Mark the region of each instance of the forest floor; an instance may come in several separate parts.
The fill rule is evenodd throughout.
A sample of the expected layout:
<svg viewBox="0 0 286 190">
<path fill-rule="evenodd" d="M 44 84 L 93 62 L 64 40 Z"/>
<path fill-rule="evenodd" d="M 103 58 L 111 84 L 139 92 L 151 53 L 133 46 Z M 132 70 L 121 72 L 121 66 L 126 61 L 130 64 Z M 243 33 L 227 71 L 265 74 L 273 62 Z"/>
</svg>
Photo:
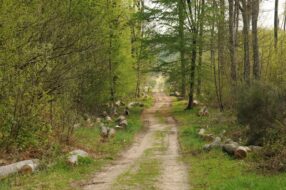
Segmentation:
<svg viewBox="0 0 286 190">
<path fill-rule="evenodd" d="M 192 110 L 184 110 L 188 102 L 184 101 L 174 101 L 172 107 L 172 111 L 171 113 L 179 124 L 178 133 L 181 152 L 183 156 L 183 160 L 187 167 L 192 190 L 267 190 L 271 189 L 280 190 L 286 190 L 286 173 L 271 173 L 263 171 L 257 167 L 255 154 L 250 154 L 245 160 L 238 160 L 231 157 L 225 153 L 223 153 L 221 149 L 215 149 L 208 152 L 202 150 L 203 145 L 208 143 L 198 136 L 199 129 L 204 128 L 209 132 L 218 136 L 220 136 L 225 129 L 227 137 L 234 137 L 236 132 L 241 131 L 241 126 L 237 126 L 236 122 L 234 122 L 235 116 L 231 113 L 226 111 L 222 113 L 213 108 L 209 108 L 209 117 L 199 117 L 197 114 L 200 108 L 198 107 Z"/>
<path fill-rule="evenodd" d="M 123 152 L 121 158 L 113 162 L 95 175 L 90 181 L 80 183 L 84 190 L 106 190 L 137 189 L 135 190 L 146 189 L 179 190 L 190 189 L 189 187 L 187 169 L 181 159 L 179 153 L 179 147 L 177 135 L 177 126 L 175 120 L 169 115 L 172 99 L 161 92 L 154 93 L 155 103 L 153 107 L 144 111 L 143 114 L 143 121 L 147 129 L 144 134 L 140 134 L 136 139 L 133 145 L 125 152 Z"/>
<path fill-rule="evenodd" d="M 133 142 L 134 136 L 144 130 L 141 121 L 141 117 L 143 108 L 139 107 L 135 107 L 130 110 L 130 114 L 128 117 L 128 126 L 126 130 L 117 131 L 116 136 L 104 143 L 101 142 L 100 131 L 100 127 L 81 127 L 76 129 L 73 138 L 73 142 L 70 148 L 64 146 L 64 149 L 79 148 L 84 150 L 93 155 L 93 158 L 84 160 L 77 166 L 73 167 L 67 164 L 66 159 L 67 151 L 63 150 L 59 145 L 55 144 L 54 146 L 54 150 L 52 157 L 44 158 L 43 162 L 48 164 L 41 166 L 40 170 L 30 175 L 13 175 L 7 178 L 0 180 L 0 190 L 40 190 L 38 189 L 50 190 L 79 189 L 71 187 L 72 182 L 88 178 L 97 171 L 99 171 L 105 166 L 114 160 L 116 160 L 122 151 L 129 147 Z M 152 103 L 152 99 L 144 100 L 145 108 L 151 107 Z"/>
</svg>

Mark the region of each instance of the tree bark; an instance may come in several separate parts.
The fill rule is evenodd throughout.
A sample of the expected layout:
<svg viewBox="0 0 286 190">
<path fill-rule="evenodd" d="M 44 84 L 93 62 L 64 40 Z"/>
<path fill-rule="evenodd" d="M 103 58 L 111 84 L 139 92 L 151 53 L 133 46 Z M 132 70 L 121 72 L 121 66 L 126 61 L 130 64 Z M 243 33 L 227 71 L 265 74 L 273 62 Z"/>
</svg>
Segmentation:
<svg viewBox="0 0 286 190">
<path fill-rule="evenodd" d="M 202 68 L 202 64 L 203 46 L 203 42 L 204 18 L 204 12 L 205 0 L 202 0 L 201 6 L 201 10 L 199 18 L 200 23 L 199 24 L 199 44 L 198 51 L 199 57 L 198 61 L 197 74 L 197 95 L 200 96 L 201 92 L 201 82 Z"/>
<path fill-rule="evenodd" d="M 190 82 L 189 97 L 188 104 L 186 108 L 187 109 L 192 109 L 193 107 L 194 94 L 195 80 L 196 63 L 197 55 L 197 45 L 198 31 L 197 26 L 198 22 L 196 4 L 195 5 L 195 10 L 194 8 L 195 14 L 193 14 L 192 6 L 192 2 L 191 0 L 187 0 L 187 5 L 189 10 L 190 18 L 192 40 L 191 51 L 191 63 L 190 78 Z"/>
<path fill-rule="evenodd" d="M 188 105 L 186 109 L 192 109 L 193 107 L 194 93 L 195 77 L 196 62 L 197 52 L 197 31 L 194 31 L 193 35 L 192 44 L 192 53 L 191 64 L 190 81 L 190 89 L 189 96 Z"/>
<path fill-rule="evenodd" d="M 258 37 L 257 24 L 259 12 L 259 0 L 252 0 L 252 36 L 253 54 L 253 73 L 254 79 L 259 80 L 260 78 L 260 65 L 259 50 Z"/>
<path fill-rule="evenodd" d="M 218 92 L 219 98 L 218 96 L 219 101 L 219 105 L 220 111 L 223 111 L 224 107 L 222 101 L 222 96 L 223 86 L 222 81 L 223 83 L 222 77 L 225 65 L 224 64 L 224 47 L 225 49 L 224 42 L 225 31 L 224 29 L 225 23 L 224 16 L 225 12 L 224 9 L 225 3 L 224 5 L 224 0 L 220 0 L 220 6 L 219 4 L 220 11 L 219 15 L 218 28 Z"/>
<path fill-rule="evenodd" d="M 277 48 L 278 38 L 278 23 L 279 22 L 278 18 L 279 20 L 278 16 L 278 12 L 279 0 L 275 0 L 275 4 L 274 19 L 274 45 L 275 49 Z"/>
<path fill-rule="evenodd" d="M 232 84 L 234 85 L 236 84 L 237 76 L 237 70 L 236 51 L 235 44 L 236 46 L 236 32 L 235 28 L 236 20 L 235 22 L 236 14 L 236 7 L 235 9 L 236 4 L 235 0 L 228 0 L 229 4 L 229 48 L 231 63 L 231 74 Z"/>
<path fill-rule="evenodd" d="M 242 13 L 243 21 L 243 35 L 244 53 L 244 79 L 247 84 L 250 84 L 250 56 L 249 37 L 250 19 L 250 4 L 248 0 L 240 0 L 242 6 L 240 6 L 240 9 Z"/>
<path fill-rule="evenodd" d="M 181 93 L 182 97 L 185 97 L 186 95 L 186 67 L 185 50 L 185 44 L 184 27 L 184 22 L 185 18 L 183 1 L 182 0 L 178 0 L 178 7 L 179 25 L 179 34 L 180 54 L 181 72 Z"/>
</svg>

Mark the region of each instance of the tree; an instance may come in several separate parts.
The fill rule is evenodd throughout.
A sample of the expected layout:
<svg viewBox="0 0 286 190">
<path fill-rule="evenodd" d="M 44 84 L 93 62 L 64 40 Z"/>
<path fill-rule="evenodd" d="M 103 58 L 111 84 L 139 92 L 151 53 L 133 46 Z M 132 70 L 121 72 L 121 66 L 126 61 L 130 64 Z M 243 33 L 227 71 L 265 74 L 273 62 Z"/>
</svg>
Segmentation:
<svg viewBox="0 0 286 190">
<path fill-rule="evenodd" d="M 229 30 L 229 48 L 231 64 L 231 74 L 232 84 L 234 85 L 236 84 L 237 76 L 237 58 L 236 47 L 237 35 L 235 25 L 236 25 L 236 21 L 237 9 L 236 9 L 238 2 L 237 0 L 228 0 L 229 10 L 229 24 L 228 22 Z"/>
<path fill-rule="evenodd" d="M 180 54 L 181 70 L 181 78 L 182 76 L 181 83 L 181 94 L 184 98 L 186 94 L 186 65 L 185 48 L 185 36 L 184 32 L 185 16 L 184 2 L 181 0 L 177 0 L 178 2 L 177 4 L 178 8 L 179 26 L 179 30 L 178 28 L 179 34 L 179 50 Z"/>
<path fill-rule="evenodd" d="M 205 21 L 205 0 L 202 0 L 201 8 L 201 12 L 199 16 L 200 23 L 199 24 L 199 38 L 198 57 L 198 61 L 197 76 L 198 80 L 197 81 L 197 95 L 200 96 L 201 92 L 201 86 L 202 68 L 203 50 L 203 46 L 204 42 L 203 37 Z"/>
<path fill-rule="evenodd" d="M 259 0 L 252 0 L 252 36 L 253 54 L 253 73 L 254 79 L 259 80 L 260 78 L 260 65 L 259 50 L 258 37 L 257 24 L 259 12 Z"/>
<path fill-rule="evenodd" d="M 198 49 L 199 37 L 199 28 L 200 22 L 203 22 L 199 19 L 203 19 L 203 10 L 204 1 L 197 1 L 186 0 L 187 8 L 187 17 L 188 21 L 189 29 L 191 33 L 191 45 L 190 43 L 191 51 L 191 63 L 190 74 L 189 91 L 188 104 L 186 108 L 187 109 L 192 109 L 193 107 L 194 94 L 195 82 L 196 65 Z"/>
<path fill-rule="evenodd" d="M 249 83 L 250 85 L 250 54 L 249 39 L 250 17 L 251 5 L 251 1 L 247 0 L 240 0 L 240 4 L 239 7 L 241 11 L 243 20 L 243 37 L 244 55 L 244 79 L 248 85 Z"/>
<path fill-rule="evenodd" d="M 274 45 L 275 49 L 277 48 L 278 36 L 278 26 L 279 22 L 278 13 L 279 0 L 275 0 L 275 4 L 274 19 Z"/>
</svg>

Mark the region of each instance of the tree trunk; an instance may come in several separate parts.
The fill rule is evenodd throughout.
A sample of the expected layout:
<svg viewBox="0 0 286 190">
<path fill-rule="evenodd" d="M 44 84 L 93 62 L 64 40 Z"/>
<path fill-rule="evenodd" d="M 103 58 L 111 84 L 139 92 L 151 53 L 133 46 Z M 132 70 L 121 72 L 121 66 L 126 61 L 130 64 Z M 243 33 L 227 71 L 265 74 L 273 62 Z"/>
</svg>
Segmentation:
<svg viewBox="0 0 286 190">
<path fill-rule="evenodd" d="M 197 30 L 193 31 L 192 48 L 192 53 L 191 64 L 190 81 L 190 87 L 189 96 L 188 105 L 186 109 L 191 109 L 193 108 L 194 92 L 195 76 L 196 63 L 197 51 L 197 31 L 195 31 Z"/>
<path fill-rule="evenodd" d="M 27 172 L 31 173 L 33 172 L 38 168 L 39 164 L 39 160 L 35 159 L 33 160 L 28 160 L 22 161 L 15 163 L 9 165 L 3 166 L 0 167 L 0 179 L 19 172 L 22 170 L 30 170 L 28 171 L 21 171 L 23 172 Z"/>
<path fill-rule="evenodd" d="M 252 36 L 253 54 L 253 73 L 254 79 L 259 80 L 260 78 L 260 66 L 259 51 L 258 36 L 257 25 L 259 10 L 259 0 L 252 0 Z"/>
<path fill-rule="evenodd" d="M 222 90 L 223 86 L 222 82 L 222 76 L 224 69 L 225 65 L 224 64 L 224 40 L 225 36 L 224 25 L 225 27 L 224 18 L 224 13 L 225 15 L 224 9 L 225 3 L 224 5 L 224 0 L 220 0 L 220 9 L 218 25 L 218 85 L 219 105 L 220 111 L 223 111 L 224 107 L 222 101 Z"/>
<path fill-rule="evenodd" d="M 190 80 L 190 87 L 188 104 L 186 108 L 187 109 L 192 109 L 193 107 L 194 94 L 195 80 L 196 63 L 197 55 L 197 45 L 198 31 L 197 27 L 198 23 L 197 12 L 194 13 L 196 14 L 193 14 L 192 6 L 192 2 L 191 0 L 187 0 L 187 3 L 189 11 L 191 23 L 191 33 L 192 37 L 191 54 L 191 61 Z M 194 11 L 197 11 L 196 3 L 193 5 L 195 6 L 195 10 Z"/>
<path fill-rule="evenodd" d="M 231 63 L 231 74 L 232 84 L 234 85 L 236 84 L 237 76 L 237 70 L 236 51 L 235 44 L 236 46 L 236 33 L 235 26 L 236 22 L 235 19 L 236 15 L 236 11 L 235 4 L 236 4 L 235 0 L 228 0 L 229 4 L 229 48 Z"/>
<path fill-rule="evenodd" d="M 278 16 L 278 12 L 279 0 L 275 0 L 275 4 L 274 19 L 274 45 L 275 49 L 277 48 L 278 38 L 278 23 L 279 22 L 278 18 L 279 20 Z"/>
<path fill-rule="evenodd" d="M 199 47 L 198 51 L 199 57 L 198 61 L 197 74 L 198 74 L 197 81 L 197 95 L 200 96 L 201 92 L 201 79 L 202 71 L 201 73 L 202 67 L 202 63 L 203 47 L 203 38 L 204 16 L 204 12 L 205 0 L 202 0 L 201 9 L 201 11 L 199 21 L 200 21 L 199 26 Z"/>
<path fill-rule="evenodd" d="M 179 24 L 179 35 L 180 53 L 181 71 L 181 93 L 182 97 L 185 97 L 186 95 L 186 67 L 185 50 L 185 45 L 184 28 L 184 22 L 185 18 L 184 13 L 184 7 L 183 2 L 182 0 L 178 0 L 178 6 Z"/>
<path fill-rule="evenodd" d="M 242 13 L 243 21 L 243 35 L 244 53 L 244 79 L 248 85 L 249 83 L 250 85 L 250 55 L 249 40 L 250 16 L 250 8 L 249 1 L 245 0 L 241 0 L 239 1 L 243 4 L 240 7 Z"/>
</svg>

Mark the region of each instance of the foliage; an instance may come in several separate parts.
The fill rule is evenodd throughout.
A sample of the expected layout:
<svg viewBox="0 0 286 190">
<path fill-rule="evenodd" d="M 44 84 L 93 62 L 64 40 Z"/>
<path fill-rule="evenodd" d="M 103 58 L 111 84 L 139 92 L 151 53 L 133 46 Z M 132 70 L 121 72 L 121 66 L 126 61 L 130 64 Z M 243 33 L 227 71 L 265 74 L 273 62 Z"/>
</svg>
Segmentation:
<svg viewBox="0 0 286 190">
<path fill-rule="evenodd" d="M 61 142 L 68 142 L 72 131 L 72 127 L 83 115 L 100 113 L 102 109 L 112 98 L 119 99 L 127 99 L 135 95 L 135 77 L 137 73 L 134 67 L 136 56 L 132 56 L 131 29 L 129 23 L 135 12 L 128 9 L 133 3 L 120 0 L 114 0 L 109 5 L 103 0 L 83 0 L 79 1 L 59 0 L 52 1 L 46 0 L 21 1 L 15 0 L 9 0 L 0 2 L 0 17 L 1 21 L 0 32 L 0 128 L 0 149 L 13 152 L 42 147 L 54 141 L 57 136 Z M 114 88 L 114 95 L 109 91 Z"/>
<path fill-rule="evenodd" d="M 285 99 L 286 95 L 284 90 L 276 88 L 272 85 L 266 85 L 262 83 L 255 83 L 250 87 L 244 87 L 240 91 L 240 93 L 237 105 L 237 112 L 238 122 L 243 125 L 249 127 L 247 134 L 248 138 L 248 144 L 261 145 L 268 141 L 270 133 L 273 133 L 284 121 L 285 115 L 284 110 L 286 103 Z"/>
</svg>

